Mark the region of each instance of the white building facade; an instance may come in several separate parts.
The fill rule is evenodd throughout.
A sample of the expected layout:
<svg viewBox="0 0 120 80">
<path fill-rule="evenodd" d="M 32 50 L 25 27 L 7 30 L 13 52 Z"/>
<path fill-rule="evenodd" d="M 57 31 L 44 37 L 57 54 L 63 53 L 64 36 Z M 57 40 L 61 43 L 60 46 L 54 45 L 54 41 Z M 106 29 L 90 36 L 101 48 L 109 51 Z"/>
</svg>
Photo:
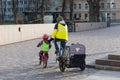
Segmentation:
<svg viewBox="0 0 120 80">
<path fill-rule="evenodd" d="M 113 20 L 120 19 L 119 14 L 120 16 L 120 4 L 119 6 L 120 0 L 101 0 L 100 3 L 100 19 L 101 21 L 106 21 L 107 17 L 110 16 L 111 20 Z M 87 0 L 74 0 L 74 8 L 73 6 L 74 12 L 73 10 L 74 14 L 73 16 L 74 18 L 75 19 L 83 21 L 88 21 L 89 19 L 89 6 L 87 2 Z M 105 20 L 104 19 L 105 17 Z"/>
<path fill-rule="evenodd" d="M 100 3 L 100 20 L 101 20 L 105 18 L 109 15 L 112 21 L 113 20 L 120 19 L 119 14 L 120 16 L 119 11 L 120 13 L 120 8 L 119 4 L 120 0 L 101 0 Z M 73 19 L 76 20 L 85 21 L 89 21 L 89 6 L 87 2 L 87 0 L 74 0 L 73 7 Z M 44 8 L 45 6 L 45 14 L 50 14 L 51 16 L 51 14 L 55 16 L 55 18 L 57 13 L 57 16 L 61 13 L 62 9 L 62 1 L 60 0 L 47 0 L 47 3 L 46 1 Z M 18 0 L 18 13 L 20 13 L 28 11 L 33 11 L 35 10 L 35 6 L 32 4 L 34 4 L 33 0 Z M 5 6 L 6 4 L 5 19 L 3 20 L 8 21 L 13 21 L 14 19 L 12 7 L 12 0 L 1 0 L 4 2 L 2 2 Z M 70 9 L 69 0 L 66 0 L 67 2 L 65 6 L 66 6 L 65 11 L 66 15 L 66 19 L 69 19 L 70 11 Z M 41 6 L 41 1 L 43 0 L 40 0 L 39 6 L 40 4 Z M 1 15 L 1 10 L 0 13 Z M 0 7 L 1 9 L 1 5 Z"/>
</svg>

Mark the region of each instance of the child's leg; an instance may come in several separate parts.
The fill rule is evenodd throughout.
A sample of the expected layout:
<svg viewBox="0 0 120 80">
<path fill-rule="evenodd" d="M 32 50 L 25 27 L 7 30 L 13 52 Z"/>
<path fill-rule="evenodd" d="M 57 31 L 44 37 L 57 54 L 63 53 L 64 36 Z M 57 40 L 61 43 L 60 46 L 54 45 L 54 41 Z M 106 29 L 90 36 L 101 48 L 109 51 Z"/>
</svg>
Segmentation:
<svg viewBox="0 0 120 80">
<path fill-rule="evenodd" d="M 48 60 L 49 56 L 48 51 L 47 53 L 46 51 L 45 55 L 47 58 Z"/>
<path fill-rule="evenodd" d="M 66 43 L 65 41 L 61 41 L 61 46 L 64 50 L 65 49 Z"/>
<path fill-rule="evenodd" d="M 41 54 L 42 52 L 40 50 L 39 55 L 39 60 L 41 60 Z"/>
<path fill-rule="evenodd" d="M 43 53 L 41 50 L 39 53 L 39 64 L 41 64 L 41 61 Z"/>
</svg>

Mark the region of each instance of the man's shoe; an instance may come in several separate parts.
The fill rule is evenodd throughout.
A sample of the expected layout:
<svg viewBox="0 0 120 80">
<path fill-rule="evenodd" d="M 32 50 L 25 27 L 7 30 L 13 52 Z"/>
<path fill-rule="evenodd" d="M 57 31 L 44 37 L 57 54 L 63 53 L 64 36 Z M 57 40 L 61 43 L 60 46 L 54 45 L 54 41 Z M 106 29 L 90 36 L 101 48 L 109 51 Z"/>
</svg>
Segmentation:
<svg viewBox="0 0 120 80">
<path fill-rule="evenodd" d="M 57 55 L 56 60 L 58 60 L 59 62 L 60 59 L 59 55 L 58 57 Z"/>
</svg>

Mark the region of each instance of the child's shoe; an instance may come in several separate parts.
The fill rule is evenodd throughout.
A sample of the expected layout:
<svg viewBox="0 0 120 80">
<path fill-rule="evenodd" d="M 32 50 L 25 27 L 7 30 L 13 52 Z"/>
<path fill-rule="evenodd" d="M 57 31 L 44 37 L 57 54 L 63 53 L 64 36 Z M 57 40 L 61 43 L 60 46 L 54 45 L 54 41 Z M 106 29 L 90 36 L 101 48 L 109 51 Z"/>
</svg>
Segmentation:
<svg viewBox="0 0 120 80">
<path fill-rule="evenodd" d="M 39 65 L 41 65 L 41 60 L 39 60 Z"/>
</svg>

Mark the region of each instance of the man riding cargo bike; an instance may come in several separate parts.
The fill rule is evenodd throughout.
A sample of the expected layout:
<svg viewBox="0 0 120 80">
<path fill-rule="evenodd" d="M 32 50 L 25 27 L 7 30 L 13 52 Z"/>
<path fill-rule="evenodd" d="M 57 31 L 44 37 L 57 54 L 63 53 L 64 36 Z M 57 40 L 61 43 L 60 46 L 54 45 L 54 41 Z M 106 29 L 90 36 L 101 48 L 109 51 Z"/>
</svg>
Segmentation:
<svg viewBox="0 0 120 80">
<path fill-rule="evenodd" d="M 81 44 L 77 43 L 78 44 L 74 44 L 74 43 L 69 46 L 66 46 L 66 42 L 68 41 L 68 32 L 67 25 L 61 16 L 58 16 L 57 20 L 57 24 L 56 24 L 52 33 L 52 38 L 50 39 L 54 41 L 54 45 L 56 50 L 55 51 L 56 56 L 57 54 L 57 59 L 59 63 L 59 67 L 61 72 L 64 72 L 65 68 L 68 67 L 66 68 L 78 67 L 83 71 L 85 68 L 85 56 L 86 58 L 85 51 L 85 46 Z"/>
<path fill-rule="evenodd" d="M 51 40 L 54 40 L 54 44 L 56 51 L 55 49 L 55 53 L 57 56 L 58 61 L 61 55 L 60 49 L 61 50 L 59 46 L 60 45 L 62 49 L 64 49 L 66 45 L 66 43 L 68 40 L 68 32 L 67 25 L 63 19 L 63 17 L 62 16 L 58 16 L 57 20 L 57 24 L 56 22 L 54 29 L 52 33 L 52 37 Z"/>
</svg>

